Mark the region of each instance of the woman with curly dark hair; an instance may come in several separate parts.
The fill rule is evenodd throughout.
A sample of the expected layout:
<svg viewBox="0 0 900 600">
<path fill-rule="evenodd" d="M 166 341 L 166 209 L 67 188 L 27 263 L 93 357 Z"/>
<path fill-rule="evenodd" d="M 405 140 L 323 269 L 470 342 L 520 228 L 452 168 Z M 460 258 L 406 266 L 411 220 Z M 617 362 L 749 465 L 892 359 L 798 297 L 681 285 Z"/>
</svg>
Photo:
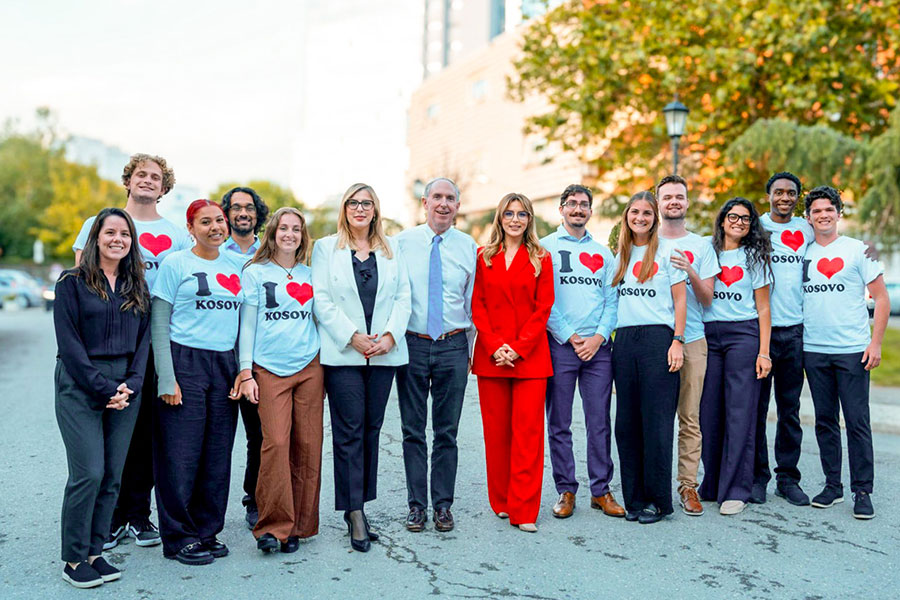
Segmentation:
<svg viewBox="0 0 900 600">
<path fill-rule="evenodd" d="M 704 312 L 705 333 L 708 345 L 707 370 L 701 399 L 700 418 L 702 437 L 702 458 L 705 474 L 698 491 L 702 500 L 717 500 L 722 515 L 740 514 L 750 497 L 753 477 L 755 422 L 760 383 L 771 371 L 769 352 L 771 328 L 769 293 L 773 278 L 771 264 L 772 248 L 768 232 L 762 227 L 755 206 L 745 198 L 735 197 L 726 202 L 717 216 L 712 241 L 722 269 L 715 280 L 712 304 Z"/>
</svg>

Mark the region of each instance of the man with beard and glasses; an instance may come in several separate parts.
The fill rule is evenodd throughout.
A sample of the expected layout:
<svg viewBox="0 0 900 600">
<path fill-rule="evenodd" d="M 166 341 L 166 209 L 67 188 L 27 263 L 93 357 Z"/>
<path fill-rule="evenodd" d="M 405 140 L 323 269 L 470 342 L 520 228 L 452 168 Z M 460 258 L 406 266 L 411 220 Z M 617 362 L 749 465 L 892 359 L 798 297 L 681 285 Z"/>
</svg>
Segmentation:
<svg viewBox="0 0 900 600">
<path fill-rule="evenodd" d="M 242 256 L 248 262 L 259 247 L 258 233 L 268 216 L 269 209 L 255 190 L 248 187 L 234 187 L 223 196 L 222 205 L 229 223 L 231 236 L 221 245 L 223 249 Z M 244 398 L 238 402 L 247 440 L 247 463 L 243 482 L 244 496 L 241 502 L 246 509 L 246 525 L 251 529 L 255 526 L 258 519 L 258 509 L 256 501 L 256 488 L 260 464 L 262 434 L 257 405 Z"/>
<path fill-rule="evenodd" d="M 146 547 L 158 545 L 161 541 L 157 528 L 151 520 L 151 495 L 154 485 L 152 450 L 152 399 L 157 398 L 157 381 L 152 350 L 148 358 L 141 393 L 142 399 L 124 468 L 116 507 L 112 518 L 110 534 L 103 546 L 104 550 L 112 549 L 124 538 L 130 535 L 138 546 Z M 160 263 L 170 253 L 192 247 L 193 243 L 185 228 L 159 216 L 157 205 L 161 197 L 169 192 L 175 184 L 174 172 L 162 157 L 135 153 L 123 170 L 122 181 L 127 193 L 127 200 L 124 209 L 133 220 L 138 238 L 137 243 L 144 261 L 144 274 L 148 288 L 153 286 Z M 73 245 L 76 267 L 80 262 L 82 253 L 95 217 L 90 217 L 84 223 Z"/>
<path fill-rule="evenodd" d="M 625 510 L 616 501 L 609 487 L 612 475 L 610 404 L 612 385 L 612 346 L 610 338 L 616 324 L 618 295 L 611 283 L 614 273 L 614 258 L 609 248 L 594 239 L 585 228 L 592 214 L 592 191 L 583 185 L 572 184 L 561 193 L 559 211 L 563 221 L 557 231 L 540 240 L 543 247 L 551 253 L 554 273 L 554 302 L 547 325 L 553 376 L 548 379 L 545 406 L 553 476 L 559 498 L 553 508 L 553 516 L 565 519 L 573 514 L 578 483 L 575 474 L 571 427 L 575 387 L 577 382 L 582 401 L 587 431 L 587 461 L 592 507 L 612 517 L 625 517 Z"/>
<path fill-rule="evenodd" d="M 707 346 L 701 307 L 709 307 L 713 296 L 714 278 L 721 271 L 710 240 L 687 231 L 685 223 L 686 214 L 689 204 L 687 183 L 681 176 L 669 175 L 660 180 L 656 189 L 660 213 L 659 237 L 668 240 L 676 248 L 671 258 L 672 266 L 687 272 L 687 317 L 685 330 L 684 363 L 681 374 L 677 412 L 679 425 L 678 438 L 678 492 L 683 512 L 690 516 L 700 516 L 704 512 L 697 493 L 697 477 L 702 447 L 700 424 L 700 403 L 707 365 Z"/>
</svg>

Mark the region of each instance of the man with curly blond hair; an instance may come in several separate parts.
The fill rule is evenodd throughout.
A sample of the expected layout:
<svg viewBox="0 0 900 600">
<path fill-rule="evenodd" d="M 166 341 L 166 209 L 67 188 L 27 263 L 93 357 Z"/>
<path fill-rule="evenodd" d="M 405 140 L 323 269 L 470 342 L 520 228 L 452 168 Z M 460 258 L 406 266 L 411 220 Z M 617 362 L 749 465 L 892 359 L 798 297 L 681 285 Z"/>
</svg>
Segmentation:
<svg viewBox="0 0 900 600">
<path fill-rule="evenodd" d="M 175 183 L 174 173 L 163 157 L 139 153 L 132 156 L 123 170 L 122 179 L 127 195 L 125 210 L 133 219 L 138 238 L 137 243 L 145 263 L 145 276 L 148 288 L 152 288 L 160 263 L 171 252 L 191 247 L 193 243 L 184 226 L 177 225 L 159 215 L 157 205 L 161 198 L 172 189 Z M 152 425 L 150 408 L 157 395 L 156 375 L 151 351 L 140 396 L 143 401 L 138 404 L 139 412 L 122 476 L 120 492 L 112 521 L 110 535 L 104 545 L 104 551 L 113 548 L 124 538 L 130 535 L 138 546 L 155 546 L 161 542 L 157 528 L 150 519 L 150 495 L 154 486 L 151 435 Z M 73 246 L 76 266 L 80 261 L 81 253 L 94 220 L 93 216 L 86 220 Z"/>
</svg>

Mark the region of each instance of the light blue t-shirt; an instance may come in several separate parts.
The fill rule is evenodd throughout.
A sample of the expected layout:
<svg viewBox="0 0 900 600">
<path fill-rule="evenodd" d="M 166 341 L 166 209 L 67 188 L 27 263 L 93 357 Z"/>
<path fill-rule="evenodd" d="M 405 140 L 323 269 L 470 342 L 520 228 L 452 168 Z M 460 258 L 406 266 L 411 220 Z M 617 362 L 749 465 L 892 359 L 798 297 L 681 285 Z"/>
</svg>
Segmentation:
<svg viewBox="0 0 900 600">
<path fill-rule="evenodd" d="M 865 256 L 865 245 L 862 241 L 846 236 L 840 236 L 825 247 L 814 242 L 807 248 L 804 271 L 803 338 L 804 351 L 831 354 L 851 354 L 865 351 L 871 340 L 868 311 L 865 300 L 866 286 L 884 272 L 883 266 Z"/>
<path fill-rule="evenodd" d="M 739 248 L 720 252 L 718 258 L 721 269 L 715 280 L 712 304 L 702 312 L 704 322 L 722 321 L 727 322 L 735 322 L 758 319 L 754 290 L 771 285 L 772 278 L 767 268 L 761 265 L 756 265 L 752 268 L 748 268 L 745 248 Z"/>
<path fill-rule="evenodd" d="M 149 289 L 152 289 L 161 262 L 171 253 L 193 247 L 193 241 L 185 228 L 178 226 L 164 218 L 153 221 L 141 221 L 133 219 L 138 238 L 137 242 L 142 254 L 145 266 L 145 277 Z M 89 217 L 84 223 L 72 247 L 74 251 L 83 250 L 95 217 Z"/>
<path fill-rule="evenodd" d="M 701 279 L 707 279 L 718 274 L 721 270 L 714 250 L 709 238 L 705 238 L 693 233 L 689 233 L 681 238 L 665 238 L 669 244 L 685 253 L 690 261 L 692 266 Z M 687 314 L 685 333 L 685 342 L 690 343 L 705 337 L 705 330 L 703 324 L 703 308 L 697 299 L 690 278 L 686 278 L 687 288 L 686 300 Z"/>
<path fill-rule="evenodd" d="M 673 285 L 686 280 L 686 273 L 672 266 L 670 260 L 673 248 L 667 240 L 660 239 L 654 262 L 654 275 L 644 283 L 639 283 L 636 274 L 640 271 L 647 246 L 633 246 L 629 263 L 623 280 L 617 288 L 618 296 L 617 327 L 663 324 L 674 329 L 675 325 L 674 304 L 671 289 Z M 617 257 L 616 269 L 618 269 L 619 257 Z"/>
<path fill-rule="evenodd" d="M 767 212 L 760 217 L 760 224 L 771 233 L 771 241 L 773 249 L 772 266 L 774 281 L 770 295 L 772 327 L 784 327 L 797 325 L 803 322 L 803 291 L 802 287 L 803 269 L 802 265 L 808 245 L 814 241 L 814 232 L 806 219 L 793 216 L 787 224 L 775 223 Z"/>
<path fill-rule="evenodd" d="M 589 232 L 579 239 L 569 234 L 564 225 L 560 225 L 556 232 L 541 239 L 540 243 L 551 255 L 553 263 L 555 299 L 547 325 L 547 329 L 559 344 L 566 344 L 573 334 L 585 337 L 601 334 L 607 342 L 616 326 L 618 298 L 616 288 L 611 286 L 615 273 L 615 258 L 607 247 L 593 239 Z"/>
<path fill-rule="evenodd" d="M 237 339 L 240 306 L 243 300 L 241 281 L 241 262 L 233 253 L 220 251 L 219 256 L 211 261 L 200 258 L 190 250 L 182 250 L 168 255 L 160 266 L 151 294 L 172 304 L 173 308 L 170 325 L 170 338 L 173 342 L 193 348 L 220 351 L 233 350 Z"/>
<path fill-rule="evenodd" d="M 285 377 L 296 374 L 308 365 L 319 352 L 320 342 L 313 316 L 314 298 L 310 267 L 298 263 L 290 272 L 292 279 L 288 279 L 288 273 L 275 263 L 253 263 L 246 267 L 241 278 L 245 304 L 258 307 L 252 357 L 246 357 L 278 376 Z M 245 357 L 241 356 L 241 363 L 245 363 Z"/>
</svg>

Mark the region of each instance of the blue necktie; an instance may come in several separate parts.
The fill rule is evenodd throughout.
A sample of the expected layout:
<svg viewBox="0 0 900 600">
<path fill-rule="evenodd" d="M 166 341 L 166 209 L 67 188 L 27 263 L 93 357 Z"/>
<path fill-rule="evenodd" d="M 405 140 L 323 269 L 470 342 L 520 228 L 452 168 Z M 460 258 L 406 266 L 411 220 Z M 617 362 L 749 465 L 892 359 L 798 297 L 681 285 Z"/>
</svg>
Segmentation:
<svg viewBox="0 0 900 600">
<path fill-rule="evenodd" d="M 439 245 L 442 240 L 441 236 L 435 235 L 432 241 L 432 246 L 430 255 L 429 272 L 428 306 L 427 319 L 427 333 L 433 340 L 437 340 L 443 333 L 443 320 L 442 316 L 443 300 L 442 287 L 442 269 Z"/>
</svg>

